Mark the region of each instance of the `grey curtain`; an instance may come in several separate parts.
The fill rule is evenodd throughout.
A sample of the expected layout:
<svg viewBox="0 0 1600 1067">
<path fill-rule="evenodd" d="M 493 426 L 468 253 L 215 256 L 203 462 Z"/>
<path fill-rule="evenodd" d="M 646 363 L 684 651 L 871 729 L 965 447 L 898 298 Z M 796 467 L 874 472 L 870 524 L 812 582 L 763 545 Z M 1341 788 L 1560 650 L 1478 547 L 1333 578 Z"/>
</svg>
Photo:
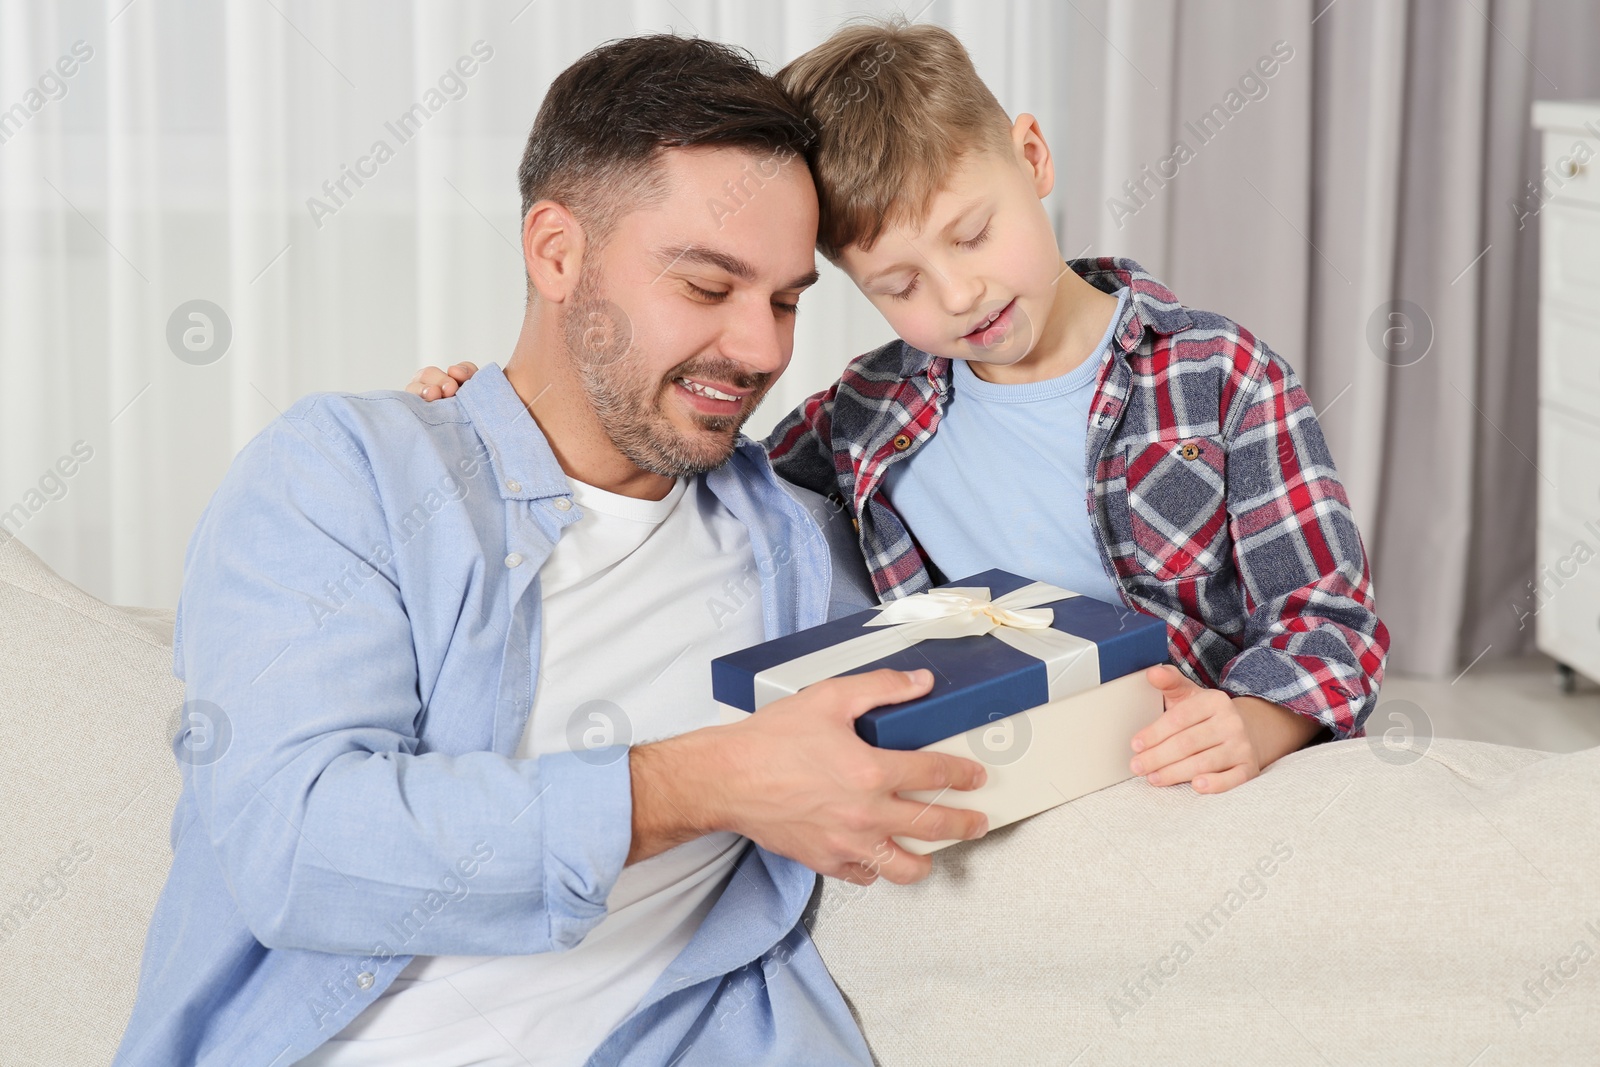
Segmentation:
<svg viewBox="0 0 1600 1067">
<path fill-rule="evenodd" d="M 396 387 L 421 363 L 504 357 L 521 302 L 513 175 L 532 110 L 553 74 L 602 39 L 671 28 L 741 43 L 775 67 L 818 42 L 851 15 L 894 11 L 953 28 L 1008 111 L 1036 113 L 1057 155 L 1057 189 L 1049 198 L 1066 253 L 1135 257 L 1191 304 L 1233 316 L 1290 360 L 1316 402 L 1373 562 L 1381 613 L 1393 632 L 1392 669 L 1441 676 L 1529 648 L 1533 627 L 1517 628 L 1534 566 L 1537 222 L 1511 210 L 1537 166 L 1530 102 L 1600 96 L 1600 4 L 1587 0 L 816 0 L 757 5 L 724 0 L 601 0 L 585 5 L 383 3 L 172 5 L 72 0 L 51 6 L 0 2 L 0 69 L 10 104 L 77 38 L 93 44 L 96 58 L 0 150 L 0 374 L 15 386 L 0 396 L 0 510 L 18 501 L 79 437 L 97 455 L 64 496 L 29 520 L 24 539 L 62 573 L 113 603 L 172 604 L 187 536 L 233 452 L 294 398 L 310 390 Z M 497 58 L 378 182 L 321 229 L 308 220 L 305 201 L 476 38 L 492 42 Z M 828 268 L 799 325 L 794 363 L 750 429 L 758 435 L 795 402 L 832 381 L 847 358 L 889 339 L 888 327 L 842 276 Z M 174 307 L 196 297 L 218 302 L 232 320 L 233 349 L 211 367 L 179 362 L 164 337 Z M 1398 342 L 1381 360 L 1368 338 L 1376 316 L 1379 337 Z M 1396 300 L 1414 313 L 1394 325 L 1385 314 Z"/>
<path fill-rule="evenodd" d="M 1296 368 L 1318 410 L 1372 561 L 1381 615 L 1393 634 L 1390 670 L 1440 677 L 1532 649 L 1533 626 L 1520 621 L 1534 570 L 1537 356 L 1537 216 L 1524 184 L 1538 174 L 1538 139 L 1529 122 L 1533 100 L 1600 98 L 1600 6 L 1583 0 L 1281 0 L 1112 3 L 1064 8 L 1070 46 L 1052 101 L 1067 117 L 1058 134 L 1066 187 L 1060 204 L 1064 251 L 1131 255 L 1168 283 L 1185 303 L 1227 313 L 1266 341 Z"/>
</svg>

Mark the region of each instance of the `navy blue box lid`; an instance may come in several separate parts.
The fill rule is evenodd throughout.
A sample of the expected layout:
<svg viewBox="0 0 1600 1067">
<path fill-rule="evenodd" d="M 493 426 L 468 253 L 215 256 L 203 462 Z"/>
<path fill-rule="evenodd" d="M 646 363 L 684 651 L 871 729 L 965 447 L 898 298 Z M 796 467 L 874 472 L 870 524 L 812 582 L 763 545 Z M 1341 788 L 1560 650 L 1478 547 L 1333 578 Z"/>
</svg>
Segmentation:
<svg viewBox="0 0 1600 1067">
<path fill-rule="evenodd" d="M 883 668 L 906 670 L 930 668 L 935 676 L 933 691 L 920 699 L 870 710 L 856 721 L 857 734 L 876 747 L 910 751 L 1049 701 L 1045 664 L 991 636 L 932 639 L 845 673 L 860 673 Z M 1055 612 L 1051 627 L 1096 642 L 1102 683 L 1169 661 L 1166 622 L 1141 612 L 1078 595 L 1046 605 Z M 714 700 L 754 712 L 755 677 L 760 672 L 865 633 L 878 613 L 874 608 L 721 657 L 712 662 Z M 1033 582 L 996 568 L 948 584 L 944 587 L 987 587 L 996 598 Z"/>
</svg>

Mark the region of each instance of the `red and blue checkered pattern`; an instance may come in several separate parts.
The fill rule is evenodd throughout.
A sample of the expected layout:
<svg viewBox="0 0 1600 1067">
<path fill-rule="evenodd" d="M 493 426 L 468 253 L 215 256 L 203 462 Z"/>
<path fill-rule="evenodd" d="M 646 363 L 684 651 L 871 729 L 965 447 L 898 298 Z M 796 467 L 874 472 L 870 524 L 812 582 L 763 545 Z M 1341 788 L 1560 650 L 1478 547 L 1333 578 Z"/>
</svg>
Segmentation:
<svg viewBox="0 0 1600 1067">
<path fill-rule="evenodd" d="M 1236 322 L 1180 305 L 1173 293 L 1131 260 L 1099 257 L 1068 264 L 1084 280 L 1104 291 L 1131 290 L 1090 409 L 1083 490 L 1105 567 L 1130 607 L 1166 621 L 1172 661 L 1200 685 L 1273 701 L 1321 722 L 1335 738 L 1357 737 L 1376 702 L 1389 646 L 1389 632 L 1378 618 L 1364 546 L 1308 396 L 1288 363 Z M 879 488 L 888 465 L 914 453 L 935 433 L 950 390 L 950 362 L 897 341 L 852 361 L 836 385 L 806 400 L 764 442 L 778 473 L 851 509 L 877 593 L 885 601 L 925 590 L 941 579 Z"/>
</svg>

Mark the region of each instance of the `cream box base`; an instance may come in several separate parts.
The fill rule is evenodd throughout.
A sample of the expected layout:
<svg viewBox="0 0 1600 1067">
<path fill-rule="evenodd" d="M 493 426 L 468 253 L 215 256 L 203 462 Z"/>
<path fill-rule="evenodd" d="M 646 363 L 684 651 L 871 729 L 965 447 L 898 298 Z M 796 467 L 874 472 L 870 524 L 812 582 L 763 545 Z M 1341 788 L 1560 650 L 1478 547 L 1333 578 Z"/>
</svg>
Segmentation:
<svg viewBox="0 0 1600 1067">
<path fill-rule="evenodd" d="M 942 752 L 979 760 L 986 765 L 988 779 L 981 789 L 906 792 L 907 799 L 985 812 L 991 831 L 1130 778 L 1131 737 L 1163 712 L 1162 697 L 1140 670 L 1089 690 L 1024 711 L 925 746 L 921 751 Z M 958 842 L 954 840 L 931 841 L 896 836 L 895 843 L 910 852 L 924 855 Z M 724 722 L 737 721 L 749 712 L 719 704 Z"/>
</svg>

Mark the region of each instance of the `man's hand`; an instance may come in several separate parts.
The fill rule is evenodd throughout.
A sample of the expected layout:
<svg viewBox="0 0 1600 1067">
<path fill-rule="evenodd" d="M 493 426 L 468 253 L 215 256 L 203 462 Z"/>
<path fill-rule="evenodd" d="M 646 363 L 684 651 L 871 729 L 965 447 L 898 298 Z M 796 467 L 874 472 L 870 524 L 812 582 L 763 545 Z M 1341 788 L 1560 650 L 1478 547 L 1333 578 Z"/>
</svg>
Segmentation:
<svg viewBox="0 0 1600 1067">
<path fill-rule="evenodd" d="M 1164 694 L 1164 714 L 1155 722 L 1136 733 L 1131 743 L 1136 755 L 1130 762 L 1130 771 L 1161 787 L 1189 781 L 1197 792 L 1224 792 L 1254 777 L 1277 758 L 1303 747 L 1320 730 L 1320 723 L 1257 697 L 1235 697 L 1223 691 L 1199 686 L 1172 665 L 1149 667 L 1145 677 Z"/>
<path fill-rule="evenodd" d="M 428 366 L 418 371 L 405 390 L 428 400 L 433 400 L 454 396 L 459 385 L 463 384 L 477 372 L 477 366 L 470 362 L 461 362 L 442 370 L 435 366 Z"/>
<path fill-rule="evenodd" d="M 897 835 L 931 841 L 981 837 L 988 829 L 983 813 L 899 798 L 900 791 L 978 788 L 987 778 L 978 761 L 936 753 L 882 750 L 866 744 L 854 732 L 855 719 L 872 708 L 922 697 L 932 688 L 931 672 L 882 670 L 821 681 L 793 696 L 774 702 L 736 724 L 706 728 L 630 750 L 634 790 L 634 843 L 628 859 L 630 863 L 712 830 L 731 830 L 823 874 L 866 885 L 880 876 L 900 885 L 917 881 L 931 872 L 931 857 L 908 854 L 888 839 Z"/>
</svg>

